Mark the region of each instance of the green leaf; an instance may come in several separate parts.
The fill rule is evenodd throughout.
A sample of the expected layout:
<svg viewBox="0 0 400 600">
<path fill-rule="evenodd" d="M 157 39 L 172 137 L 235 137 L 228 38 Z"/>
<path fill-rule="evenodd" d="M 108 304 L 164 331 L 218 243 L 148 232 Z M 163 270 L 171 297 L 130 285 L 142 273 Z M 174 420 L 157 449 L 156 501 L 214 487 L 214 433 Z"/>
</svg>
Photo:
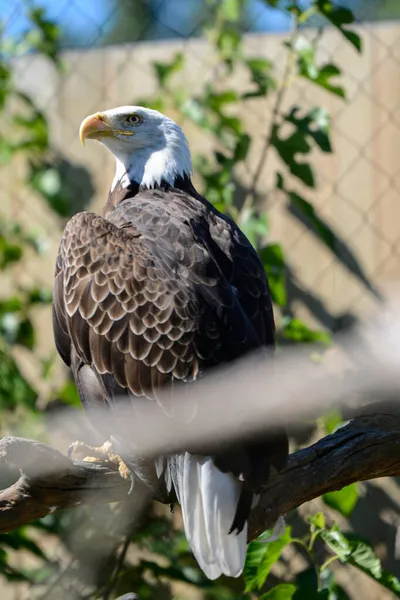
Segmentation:
<svg viewBox="0 0 400 600">
<path fill-rule="evenodd" d="M 206 111 L 199 101 L 193 98 L 193 99 L 188 100 L 182 104 L 181 108 L 183 115 L 189 117 L 192 121 L 203 129 L 209 131 L 213 131 L 213 124 L 208 116 Z"/>
<path fill-rule="evenodd" d="M 357 483 L 353 483 L 353 484 L 346 486 L 339 491 L 329 492 L 323 495 L 323 499 L 326 504 L 339 512 L 346 517 L 350 517 L 358 501 L 358 488 Z"/>
<path fill-rule="evenodd" d="M 177 73 L 183 69 L 184 63 L 184 54 L 180 52 L 175 54 L 175 55 L 169 63 L 154 62 L 153 66 L 155 70 L 158 81 L 161 87 L 165 88 L 170 79 L 172 75 Z"/>
<path fill-rule="evenodd" d="M 17 262 L 22 259 L 23 251 L 21 245 L 14 243 L 8 239 L 3 235 L 0 234 L 0 270 L 3 270 L 9 266 L 13 263 Z"/>
<path fill-rule="evenodd" d="M 220 54 L 222 60 L 224 60 L 230 72 L 232 71 L 235 58 L 239 56 L 242 37 L 240 32 L 235 24 L 230 24 L 228 23 L 218 31 L 213 33 L 210 40 L 213 41 Z"/>
<path fill-rule="evenodd" d="M 232 160 L 235 163 L 245 160 L 248 154 L 250 148 L 251 140 L 250 136 L 246 134 L 242 134 L 238 139 L 236 145 L 234 149 Z"/>
<path fill-rule="evenodd" d="M 29 185 L 47 202 L 54 212 L 63 217 L 70 216 L 71 208 L 66 188 L 64 190 L 62 179 L 59 171 L 55 168 L 50 166 L 46 163 L 37 164 L 36 162 L 32 164 L 28 180 Z"/>
<path fill-rule="evenodd" d="M 36 336 L 34 328 L 32 323 L 29 318 L 23 318 L 19 323 L 15 343 L 23 346 L 33 351 L 36 341 Z"/>
<path fill-rule="evenodd" d="M 36 339 L 34 329 L 30 319 L 14 312 L 6 312 L 0 316 L 0 333 L 10 345 L 18 344 L 32 350 L 34 348 Z"/>
<path fill-rule="evenodd" d="M 342 75 L 340 70 L 335 64 L 327 63 L 320 67 L 316 65 L 315 47 L 308 39 L 303 36 L 297 37 L 293 47 L 298 59 L 298 68 L 299 74 L 315 84 L 340 97 L 345 98 L 344 87 L 331 83 L 332 78 Z"/>
<path fill-rule="evenodd" d="M 212 110 L 217 113 L 220 113 L 222 108 L 227 105 L 238 101 L 239 97 L 235 90 L 229 89 L 219 93 L 215 92 L 214 89 L 209 86 L 207 86 L 205 97 L 202 104 L 205 104 Z"/>
<path fill-rule="evenodd" d="M 52 292 L 51 288 L 39 287 L 34 287 L 27 291 L 28 296 L 28 300 L 29 304 L 47 304 L 51 303 L 52 299 Z"/>
<path fill-rule="evenodd" d="M 349 558 L 349 560 L 374 578 L 379 580 L 382 576 L 382 569 L 380 560 L 375 555 L 371 546 L 362 540 L 350 541 L 350 548 L 351 552 Z"/>
<path fill-rule="evenodd" d="M 248 208 L 240 214 L 240 227 L 253 246 L 258 247 L 260 239 L 264 238 L 268 231 L 268 222 L 266 214 L 260 215 L 252 208 Z"/>
<path fill-rule="evenodd" d="M 243 127 L 242 121 L 237 117 L 224 114 L 219 114 L 219 121 L 216 127 L 216 133 L 218 134 L 223 133 L 223 129 L 238 136 L 242 135 Z"/>
<path fill-rule="evenodd" d="M 335 64 L 328 63 L 319 68 L 317 76 L 310 78 L 313 82 L 321 87 L 334 94 L 342 98 L 345 98 L 345 92 L 342 86 L 332 84 L 331 81 L 332 78 L 337 77 L 341 75 L 341 71 Z"/>
<path fill-rule="evenodd" d="M 336 524 L 329 530 L 325 530 L 321 532 L 321 537 L 325 542 L 331 549 L 342 561 L 346 562 L 349 557 L 351 553 L 351 549 L 350 544 L 346 537 L 340 532 L 339 528 Z"/>
<path fill-rule="evenodd" d="M 0 136 L 0 165 L 4 165 L 10 162 L 14 152 L 14 148 L 12 143 L 7 139 L 3 138 L 5 137 Z"/>
<path fill-rule="evenodd" d="M 295 585 L 283 583 L 278 585 L 273 588 L 268 592 L 262 595 L 259 600 L 292 600 L 297 589 Z"/>
<path fill-rule="evenodd" d="M 266 532 L 248 545 L 244 570 L 244 578 L 246 587 L 245 592 L 255 589 L 261 589 L 273 565 L 277 561 L 285 547 L 291 543 L 291 527 L 286 527 L 285 532 L 278 540 L 271 542 L 267 542 L 263 541 L 271 535 L 270 531 Z"/>
<path fill-rule="evenodd" d="M 276 82 L 274 78 L 271 74 L 273 67 L 272 63 L 268 60 L 257 58 L 245 59 L 245 63 L 251 75 L 251 79 L 257 89 L 245 93 L 242 97 L 246 99 L 256 97 L 265 96 L 272 91 L 276 89 Z"/>
<path fill-rule="evenodd" d="M 328 600 L 351 600 L 342 587 L 336 583 L 335 579 L 334 574 L 329 568 L 325 568 L 320 572 L 320 576 L 321 586 L 322 590 L 330 592 L 327 596 Z"/>
<path fill-rule="evenodd" d="M 234 22 L 239 20 L 240 18 L 243 6 L 243 0 L 224 0 L 221 4 L 220 10 L 224 18 L 230 21 Z"/>
<path fill-rule="evenodd" d="M 41 173 L 38 181 L 38 185 L 43 195 L 48 196 L 53 196 L 59 193 L 61 188 L 61 180 L 59 172 L 53 168 L 49 168 Z"/>
<path fill-rule="evenodd" d="M 35 109 L 30 112 L 28 116 L 24 114 L 17 114 L 12 117 L 13 124 L 20 129 L 24 137 L 14 144 L 14 151 L 28 151 L 42 152 L 48 149 L 49 143 L 48 123 L 44 115 L 41 111 Z"/>
<path fill-rule="evenodd" d="M 325 345 L 330 345 L 332 342 L 330 334 L 324 331 L 318 331 L 310 329 L 304 322 L 299 319 L 289 317 L 282 319 L 282 323 L 281 336 L 285 339 L 298 343 L 319 343 Z"/>
<path fill-rule="evenodd" d="M 307 518 L 311 525 L 312 525 L 317 529 L 324 529 L 325 527 L 325 517 L 323 513 L 322 512 L 318 512 Z"/>
<path fill-rule="evenodd" d="M 293 106 L 288 115 L 284 116 L 284 119 L 288 122 L 292 123 L 297 129 L 313 140 L 322 151 L 328 153 L 332 153 L 332 148 L 330 138 L 330 120 L 328 112 L 323 108 L 314 108 L 307 113 L 302 117 L 297 116 L 300 109 L 298 106 Z"/>
<path fill-rule="evenodd" d="M 320 419 L 321 423 L 325 430 L 327 434 L 331 434 L 335 432 L 338 428 L 344 424 L 342 416 L 339 410 L 333 410 L 326 414 Z"/>
<path fill-rule="evenodd" d="M 358 568 L 393 593 L 396 597 L 400 597 L 400 581 L 392 574 L 382 568 L 381 562 L 374 552 L 371 546 L 363 540 L 349 534 L 346 537 L 340 530 L 336 524 L 331 529 L 321 532 L 321 537 L 339 558 L 343 562 Z"/>
<path fill-rule="evenodd" d="M 313 75 L 307 70 L 300 69 L 300 74 L 304 77 L 308 79 L 317 85 L 334 94 L 342 98 L 345 98 L 345 92 L 342 86 L 332 84 L 331 81 L 332 78 L 341 75 L 341 71 L 336 65 L 330 64 L 325 64 Z"/>
<path fill-rule="evenodd" d="M 318 590 L 318 586 L 319 584 L 315 568 L 307 568 L 296 575 L 296 591 L 293 596 L 293 600 L 329 600 L 329 590 Z"/>
<path fill-rule="evenodd" d="M 21 298 L 17 296 L 12 296 L 8 298 L 0 301 L 0 315 L 3 315 L 7 313 L 11 313 L 20 311 L 23 307 L 23 303 Z"/>
<path fill-rule="evenodd" d="M 24 34 L 24 42 L 28 41 L 32 49 L 48 56 L 56 65 L 60 65 L 58 58 L 59 49 L 60 29 L 54 22 L 45 17 L 45 10 L 42 8 L 36 7 L 29 10 L 28 17 L 36 28 L 30 30 Z"/>
<path fill-rule="evenodd" d="M 358 52 L 361 52 L 362 48 L 362 42 L 360 36 L 355 31 L 347 29 L 343 26 L 354 23 L 355 19 L 351 10 L 342 6 L 335 6 L 331 1 L 323 0 L 316 0 L 315 5 L 323 16 L 342 33 L 345 38 L 355 47 Z"/>
<path fill-rule="evenodd" d="M 0 110 L 4 108 L 7 99 L 11 90 L 11 82 L 12 76 L 11 71 L 8 65 L 6 65 L 0 58 Z"/>
<path fill-rule="evenodd" d="M 37 396 L 36 392 L 22 376 L 16 363 L 12 357 L 7 347 L 3 343 L 0 346 L 0 409 L 13 409 L 20 405 L 28 406 L 34 408 Z"/>
<path fill-rule="evenodd" d="M 277 244 L 270 244 L 260 250 L 259 254 L 268 278 L 271 293 L 273 301 L 279 306 L 283 307 L 287 304 L 286 285 L 286 268 L 283 250 L 281 245 Z"/>
<path fill-rule="evenodd" d="M 36 542 L 29 538 L 26 532 L 25 528 L 20 528 L 5 534 L 0 534 L 0 546 L 7 546 L 15 550 L 26 550 L 34 555 L 47 561 L 47 557 L 46 556 Z"/>
<path fill-rule="evenodd" d="M 297 177 L 306 185 L 310 187 L 315 187 L 315 181 L 312 167 L 308 163 L 298 162 L 296 154 L 309 154 L 311 147 L 306 138 L 307 137 L 302 131 L 298 130 L 289 135 L 285 138 L 279 137 L 279 125 L 274 125 L 270 140 L 271 146 L 274 147 L 293 175 Z"/>
</svg>

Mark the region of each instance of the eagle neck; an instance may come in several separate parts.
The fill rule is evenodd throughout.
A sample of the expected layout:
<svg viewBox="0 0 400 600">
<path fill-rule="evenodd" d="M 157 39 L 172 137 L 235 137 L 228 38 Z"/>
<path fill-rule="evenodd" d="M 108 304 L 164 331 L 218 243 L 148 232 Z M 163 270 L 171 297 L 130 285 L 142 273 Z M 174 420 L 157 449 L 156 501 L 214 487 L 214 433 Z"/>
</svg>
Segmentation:
<svg viewBox="0 0 400 600">
<path fill-rule="evenodd" d="M 124 179 L 114 183 L 109 192 L 107 202 L 104 208 L 103 214 L 106 217 L 118 206 L 127 199 L 131 199 L 141 192 L 155 190 L 161 191 L 166 193 L 176 191 L 184 192 L 197 199 L 202 199 L 193 185 L 189 175 L 186 174 L 182 175 L 178 175 L 174 180 L 172 184 L 163 178 L 159 183 L 154 183 L 151 187 L 133 180 L 128 180 Z"/>
<path fill-rule="evenodd" d="M 176 179 L 185 175 L 190 175 L 192 168 L 190 153 L 185 137 L 182 139 L 176 136 L 170 135 L 168 140 L 159 145 L 148 146 L 135 148 L 134 152 L 130 153 L 122 152 L 114 154 L 116 161 L 116 169 L 114 179 L 111 188 L 112 190 L 117 184 L 128 187 L 132 182 L 136 182 L 145 188 L 150 189 L 160 184 L 164 181 L 173 186 Z"/>
</svg>

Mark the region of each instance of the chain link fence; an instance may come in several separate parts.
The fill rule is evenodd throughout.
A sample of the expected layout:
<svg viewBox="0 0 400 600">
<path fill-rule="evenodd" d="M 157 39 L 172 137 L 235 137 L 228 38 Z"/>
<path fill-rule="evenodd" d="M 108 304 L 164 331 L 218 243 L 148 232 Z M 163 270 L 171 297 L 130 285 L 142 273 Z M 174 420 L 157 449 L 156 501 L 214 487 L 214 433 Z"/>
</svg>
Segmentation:
<svg viewBox="0 0 400 600">
<path fill-rule="evenodd" d="M 297 104 L 304 109 L 317 105 L 327 106 L 332 118 L 334 154 L 314 158 L 318 178 L 316 191 L 308 194 L 320 216 L 337 234 L 339 260 L 321 246 L 282 200 L 272 185 L 276 165 L 272 156 L 262 174 L 259 192 L 265 197 L 271 224 L 270 239 L 285 240 L 285 249 L 293 275 L 293 301 L 321 324 L 334 329 L 341 326 L 342 319 L 368 309 L 375 303 L 374 286 L 398 273 L 399 213 L 397 199 L 400 177 L 397 155 L 400 122 L 398 70 L 400 58 L 400 30 L 398 22 L 368 23 L 361 25 L 364 50 L 360 57 L 336 31 L 328 30 L 319 44 L 320 59 L 335 61 L 342 70 L 347 100 L 333 98 L 307 82 L 294 80 L 286 94 L 283 109 Z M 85 48 L 66 49 L 64 55 L 65 70 L 61 75 L 42 59 L 34 56 L 21 60 L 18 66 L 18 77 L 22 88 L 32 93 L 50 120 L 54 147 L 61 157 L 77 168 L 81 164 L 87 167 L 90 175 L 76 191 L 85 207 L 93 201 L 98 210 L 107 192 L 113 168 L 112 159 L 99 148 L 93 146 L 84 151 L 78 146 L 77 129 L 84 116 L 99 109 L 151 98 L 156 91 L 153 62 L 170 59 L 177 51 L 183 52 L 186 60 L 184 69 L 176 77 L 175 84 L 196 93 L 217 74 L 215 56 L 206 40 L 191 35 L 198 34 L 210 19 L 210 8 L 207 2 L 188 3 L 184 12 L 180 2 L 134 2 L 137 19 L 132 15 L 131 4 L 126 2 L 96 4 L 76 2 L 58 2 L 50 5 L 53 16 L 64 30 L 64 41 L 67 48 L 72 42 Z M 272 99 L 259 99 L 246 105 L 244 120 L 253 139 L 252 149 L 240 182 L 244 187 L 250 179 L 270 121 Z M 22 197 L 13 187 L 15 178 L 4 172 L 1 181 L 1 193 L 13 214 L 20 214 L 30 225 L 36 223 L 50 234 L 54 231 L 52 218 L 35 199 Z M 282 42 L 287 33 L 249 33 L 245 40 L 246 52 L 271 59 L 278 71 L 283 60 Z M 270 18 L 270 28 L 278 29 L 287 26 L 283 19 L 274 18 L 257 3 L 252 3 L 243 24 L 243 31 L 258 29 Z M 193 153 L 211 150 L 208 141 L 188 123 L 183 122 Z M 6 26 L 11 30 L 22 26 L 23 3 L 9 3 L 10 9 Z M 138 42 L 106 46 L 119 34 L 122 40 L 128 37 L 124 18 L 137 27 L 130 36 Z M 239 87 L 245 84 L 238 72 L 234 83 Z M 71 169 L 71 179 L 76 177 L 76 170 Z"/>
<path fill-rule="evenodd" d="M 336 330 L 376 307 L 379 286 L 387 280 L 400 275 L 400 166 L 399 162 L 400 118 L 400 21 L 378 23 L 362 21 L 358 27 L 363 40 L 363 52 L 359 56 L 333 28 L 325 33 L 319 45 L 320 59 L 333 61 L 340 66 L 347 95 L 346 101 L 329 96 L 307 82 L 295 80 L 285 94 L 283 109 L 297 104 L 301 107 L 326 106 L 332 118 L 333 154 L 313 157 L 318 176 L 317 189 L 305 192 L 318 212 L 320 219 L 336 231 L 337 257 L 324 247 L 273 185 L 277 163 L 273 155 L 264 167 L 258 192 L 264 197 L 270 224 L 270 239 L 283 243 L 288 262 L 290 301 L 296 311 L 317 325 Z M 171 59 L 178 50 L 185 55 L 185 66 L 173 82 L 195 94 L 217 74 L 215 55 L 208 42 L 199 36 L 213 11 L 206 2 L 142 2 L 80 2 L 76 0 L 49 4 L 50 14 L 63 29 L 63 71 L 59 73 L 42 58 L 33 55 L 16 62 L 16 72 L 20 87 L 33 96 L 50 121 L 54 153 L 70 179 L 78 209 L 101 210 L 113 175 L 113 159 L 97 144 L 81 149 L 78 138 L 79 124 L 85 116 L 98 110 L 151 98 L 158 91 L 152 63 Z M 48 246 L 46 257 L 31 258 L 28 268 L 16 274 L 20 283 L 35 280 L 51 286 L 54 261 L 60 236 L 58 223 L 53 212 L 18 185 L 24 176 L 24 164 L 14 165 L 0 173 L 0 201 L 4 211 L 17 220 L 42 233 Z M 399 523 L 399 496 L 397 486 L 391 481 L 385 488 L 372 484 L 365 487 L 361 505 L 351 524 L 383 546 L 388 568 L 399 575 L 393 538 Z M 253 2 L 244 19 L 245 49 L 248 54 L 271 59 L 279 73 L 283 60 L 282 42 L 287 36 L 288 21 L 281 13 L 273 15 L 261 2 Z M 248 101 L 243 118 L 254 143 L 245 168 L 237 175 L 244 189 L 251 179 L 271 118 L 272 98 Z M 23 29 L 24 2 L 6 2 L 6 29 L 12 32 Z M 211 151 L 210 143 L 190 122 L 182 120 L 193 153 Z M 41 336 L 40 352 L 47 355 L 52 349 L 50 312 L 46 310 L 39 317 Z M 346 572 L 341 576 L 343 585 L 365 586 L 365 581 Z M 381 590 L 372 586 L 364 597 L 372 600 L 385 597 Z M 233 78 L 239 90 L 245 83 L 238 72 Z M 371 514 L 366 525 L 366 516 L 366 509 Z M 4 287 L 16 283 L 4 281 Z M 377 507 L 372 517 L 371 505 Z"/>
</svg>

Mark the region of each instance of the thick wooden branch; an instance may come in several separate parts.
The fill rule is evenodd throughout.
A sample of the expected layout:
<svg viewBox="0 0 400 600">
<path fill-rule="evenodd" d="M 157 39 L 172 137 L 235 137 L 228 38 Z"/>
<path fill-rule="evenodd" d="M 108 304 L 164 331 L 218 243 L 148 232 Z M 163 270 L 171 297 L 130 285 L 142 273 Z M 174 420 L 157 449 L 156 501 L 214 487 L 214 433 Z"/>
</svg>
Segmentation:
<svg viewBox="0 0 400 600">
<path fill-rule="evenodd" d="M 291 455 L 286 469 L 272 478 L 262 495 L 260 503 L 252 513 L 250 521 L 250 539 L 275 523 L 277 517 L 326 492 L 336 490 L 353 482 L 387 476 L 400 476 L 400 418 L 398 410 L 389 409 L 383 414 L 369 414 L 355 418 L 347 425 L 309 447 L 296 452 Z M 7 437 L 0 440 L 0 461 L 9 469 L 18 469 L 21 475 L 14 484 L 0 492 L 0 532 L 6 532 L 44 516 L 55 510 L 97 502 L 107 503 L 126 499 L 129 484 L 121 478 L 119 473 L 103 465 L 92 463 L 73 462 L 53 448 L 39 442 L 18 438 Z"/>
<path fill-rule="evenodd" d="M 292 454 L 285 470 L 274 477 L 263 492 L 260 503 L 252 512 L 250 522 L 250 537 L 254 538 L 268 528 L 272 527 L 279 516 L 327 492 L 337 490 L 354 482 L 374 479 L 382 477 L 400 475 L 400 414 L 397 407 L 385 413 L 369 414 L 355 418 L 347 425 L 309 447 Z"/>
<path fill-rule="evenodd" d="M 43 517 L 55 510 L 97 502 L 107 503 L 121 500 L 127 495 L 128 483 L 122 479 L 118 472 L 100 464 L 85 462 L 74 462 L 50 446 L 36 441 L 14 437 L 5 437 L 0 440 L 0 461 L 8 470 L 18 470 L 21 474 L 16 482 L 0 492 L 0 533 L 10 531 L 35 519 Z"/>
</svg>

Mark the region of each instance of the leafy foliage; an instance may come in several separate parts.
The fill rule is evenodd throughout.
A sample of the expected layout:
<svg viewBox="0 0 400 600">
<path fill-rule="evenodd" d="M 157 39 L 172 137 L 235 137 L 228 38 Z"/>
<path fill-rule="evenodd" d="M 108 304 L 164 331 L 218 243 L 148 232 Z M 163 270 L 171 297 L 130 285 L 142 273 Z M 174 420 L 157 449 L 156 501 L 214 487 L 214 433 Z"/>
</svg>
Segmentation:
<svg viewBox="0 0 400 600">
<path fill-rule="evenodd" d="M 172 109 L 188 119 L 213 141 L 215 149 L 212 154 L 200 154 L 194 157 L 195 171 L 200 177 L 202 194 L 219 209 L 235 219 L 258 250 L 269 279 L 274 302 L 280 307 L 282 315 L 280 340 L 329 344 L 329 332 L 313 332 L 307 325 L 287 314 L 286 263 L 284 247 L 278 243 L 265 245 L 269 231 L 268 222 L 261 210 L 258 192 L 258 182 L 270 155 L 276 153 L 282 166 L 276 174 L 276 188 L 288 199 L 287 207 L 317 238 L 335 256 L 344 255 L 343 243 L 328 224 L 319 216 L 313 205 L 298 188 L 292 189 L 286 182 L 289 176 L 306 188 L 316 188 L 317 178 L 311 159 L 312 152 L 333 153 L 330 132 L 330 118 L 326 108 L 317 106 L 307 111 L 296 105 L 283 112 L 283 100 L 287 88 L 296 76 L 305 78 L 322 88 L 328 93 L 344 98 L 346 93 L 338 79 L 342 73 L 337 65 L 328 63 L 319 64 L 316 57 L 320 35 L 310 41 L 303 28 L 315 16 L 334 25 L 347 41 L 360 50 L 361 44 L 360 37 L 349 27 L 353 21 L 350 10 L 341 8 L 331 2 L 314 2 L 306 9 L 300 9 L 296 3 L 288 6 L 293 18 L 293 33 L 286 42 L 287 62 L 283 78 L 280 82 L 275 75 L 273 63 L 263 57 L 245 55 L 240 32 L 241 16 L 246 3 L 241 0 L 228 0 L 213 4 L 213 20 L 206 29 L 209 38 L 217 50 L 221 64 L 218 70 L 218 81 L 206 84 L 201 92 L 195 96 L 188 90 L 177 85 L 176 76 L 185 66 L 185 57 L 179 52 L 169 62 L 153 64 L 161 92 L 153 98 L 142 99 L 138 102 L 166 111 Z M 245 124 L 246 104 L 251 98 L 275 96 L 271 121 L 265 135 L 265 146 L 259 157 L 251 159 L 252 141 Z M 238 68 L 248 73 L 249 88 L 239 91 L 232 87 L 232 74 Z M 238 185 L 240 167 L 253 171 L 249 187 L 242 191 Z M 360 272 L 360 279 L 367 284 Z M 346 256 L 353 259 L 349 251 Z M 347 267 L 354 273 L 354 267 Z"/>
<path fill-rule="evenodd" d="M 292 600 L 294 597 L 297 590 L 296 586 L 293 584 L 287 584 L 283 583 L 277 585 L 268 592 L 260 597 L 260 600 Z"/>
<path fill-rule="evenodd" d="M 286 201 L 288 208 L 333 256 L 338 257 L 343 245 L 306 196 L 309 190 L 318 186 L 318 177 L 312 163 L 313 153 L 333 153 L 329 113 L 319 105 L 307 111 L 296 105 L 284 110 L 284 95 L 296 76 L 340 98 L 345 98 L 345 90 L 340 80 L 341 71 L 336 64 L 317 62 L 319 35 L 311 41 L 303 29 L 315 15 L 332 25 L 357 51 L 361 51 L 361 38 L 352 28 L 352 12 L 328 0 L 313 0 L 304 11 L 295 3 L 282 4 L 276 0 L 263 0 L 272 7 L 290 12 L 294 27 L 282 50 L 287 53 L 283 79 L 277 79 L 273 62 L 263 57 L 246 54 L 242 41 L 241 24 L 247 0 L 214 0 L 209 3 L 211 19 L 203 29 L 218 56 L 219 80 L 207 83 L 198 95 L 176 86 L 176 78 L 185 66 L 185 54 L 177 53 L 170 62 L 156 62 L 153 67 L 159 90 L 151 100 L 142 101 L 160 110 L 174 109 L 181 117 L 187 119 L 213 142 L 213 154 L 199 154 L 194 158 L 202 193 L 220 210 L 236 220 L 257 249 L 269 279 L 273 301 L 279 308 L 279 343 L 313 342 L 326 348 L 331 340 L 328 331 L 316 331 L 291 313 L 287 283 L 288 267 L 284 244 L 269 239 L 269 223 L 259 196 L 259 182 L 272 154 L 279 162 L 274 188 Z M 194 587 L 207 600 L 345 600 L 349 597 L 336 581 L 329 564 L 336 560 L 360 570 L 399 597 L 400 582 L 385 570 L 367 542 L 342 533 L 336 525 L 329 527 L 322 512 L 310 517 L 307 532 L 302 538 L 293 537 L 290 526 L 276 541 L 267 541 L 269 531 L 250 543 L 242 580 L 209 582 L 197 567 L 181 529 L 171 527 L 171 519 L 164 514 L 148 514 L 133 536 L 123 540 L 116 527 L 125 517 L 120 507 L 105 507 L 51 514 L 41 521 L 0 538 L 0 575 L 12 582 L 26 582 L 46 592 L 56 584 L 62 596 L 86 599 L 139 596 L 141 600 L 172 596 L 175 582 L 185 586 L 189 596 Z M 64 166 L 50 151 L 48 122 L 33 98 L 19 91 L 13 76 L 13 59 L 33 51 L 45 55 L 56 68 L 62 68 L 58 50 L 60 32 L 40 7 L 28 9 L 29 28 L 19 38 L 0 41 L 0 111 L 11 110 L 11 129 L 0 133 L 0 164 L 10 164 L 16 155 L 25 157 L 29 173 L 25 182 L 60 218 L 67 217 L 77 208 L 73 202 L 76 195 Z M 31 415 L 39 413 L 38 393 L 24 375 L 15 355 L 16 348 L 33 353 L 37 344 L 33 314 L 37 306 L 51 302 L 50 290 L 37 286 L 27 289 L 17 286 L 10 294 L 0 296 L 0 407 L 2 414 L 18 412 L 23 406 Z M 8 275 L 32 253 L 43 252 L 42 239 L 4 218 L 0 222 L 0 270 Z M 247 129 L 241 108 L 268 96 L 273 102 L 270 124 L 264 135 L 264 148 L 252 162 L 253 141 Z M 310 565 L 292 581 L 271 581 L 271 574 L 290 544 L 300 546 Z M 356 484 L 324 496 L 325 503 L 346 517 L 351 514 L 359 497 Z M 59 401 L 76 407 L 80 403 L 74 383 L 67 380 L 56 395 Z M 247 88 L 237 90 L 232 76 L 239 68 L 247 74 Z M 341 415 L 331 414 L 323 421 L 328 432 L 341 423 Z M 330 555 L 324 562 L 316 559 L 316 542 Z M 43 377 L 51 377 L 51 357 L 41 365 Z M 242 186 L 240 171 L 251 167 L 250 182 Z M 21 554 L 36 559 L 32 568 L 19 563 Z M 61 551 L 56 556 L 49 548 L 56 537 Z M 137 553 L 134 562 L 124 550 L 129 547 Z M 59 555 L 68 556 L 66 565 Z"/>
<path fill-rule="evenodd" d="M 335 524 L 332 528 L 318 531 L 324 541 L 334 553 L 341 562 L 351 565 L 359 569 L 388 589 L 397 597 L 400 597 L 400 581 L 395 577 L 382 568 L 381 562 L 375 554 L 371 546 L 365 541 L 354 536 L 344 535 Z"/>
<path fill-rule="evenodd" d="M 14 347 L 22 347 L 33 353 L 36 346 L 36 334 L 32 318 L 33 311 L 40 305 L 49 305 L 51 298 L 51 290 L 44 287 L 34 286 L 28 289 L 18 284 L 18 279 L 14 275 L 17 268 L 33 253 L 40 255 L 45 249 L 45 240 L 35 232 L 25 230 L 20 224 L 0 215 L 0 270 L 15 281 L 15 288 L 9 296 L 0 296 L 0 350 L 2 358 L 0 365 L 1 374 L 0 395 L 3 414 L 6 409 L 13 410 L 24 405 L 34 410 L 37 393 L 23 375 L 13 353 Z M 0 163 L 10 163 L 16 155 L 23 155 L 27 160 L 40 164 L 49 149 L 49 132 L 46 118 L 36 105 L 32 97 L 20 91 L 13 75 L 13 59 L 30 53 L 35 50 L 45 55 L 55 64 L 59 64 L 57 49 L 58 31 L 54 24 L 46 18 L 43 10 L 38 8 L 29 8 L 27 16 L 30 27 L 18 38 L 2 38 L 0 45 L 0 114 L 6 110 L 10 127 L 0 134 Z"/>
<path fill-rule="evenodd" d="M 343 488 L 339 491 L 331 492 L 324 494 L 323 498 L 326 504 L 332 508 L 338 510 L 342 515 L 346 517 L 350 517 L 357 503 L 358 499 L 358 487 L 356 482 Z"/>
<path fill-rule="evenodd" d="M 321 15 L 325 17 L 330 23 L 339 29 L 339 30 L 354 47 L 360 52 L 362 48 L 362 43 L 361 38 L 354 30 L 346 28 L 348 25 L 352 25 L 354 21 L 353 13 L 349 9 L 342 6 L 337 6 L 332 3 L 325 0 L 318 0 L 316 3 L 316 7 Z"/>
<path fill-rule="evenodd" d="M 325 345 L 329 345 L 331 343 L 331 339 L 329 333 L 322 331 L 315 331 L 311 329 L 302 321 L 296 318 L 285 317 L 282 321 L 281 337 L 285 340 L 290 340 L 294 342 L 300 342 L 307 343 L 311 342 L 318 343 Z"/>
<path fill-rule="evenodd" d="M 23 376 L 17 364 L 5 343 L 3 342 L 0 347 L 0 410 L 3 411 L 7 409 L 15 409 L 16 407 L 25 405 L 33 409 L 35 405 L 36 397 L 36 392 L 26 380 Z"/>
<path fill-rule="evenodd" d="M 284 533 L 277 541 L 266 542 L 265 540 L 271 535 L 271 531 L 267 531 L 257 539 L 251 542 L 248 547 L 244 572 L 246 591 L 257 589 L 261 589 L 265 582 L 272 567 L 281 555 L 283 550 L 291 541 L 291 529 L 287 526 Z"/>
</svg>

